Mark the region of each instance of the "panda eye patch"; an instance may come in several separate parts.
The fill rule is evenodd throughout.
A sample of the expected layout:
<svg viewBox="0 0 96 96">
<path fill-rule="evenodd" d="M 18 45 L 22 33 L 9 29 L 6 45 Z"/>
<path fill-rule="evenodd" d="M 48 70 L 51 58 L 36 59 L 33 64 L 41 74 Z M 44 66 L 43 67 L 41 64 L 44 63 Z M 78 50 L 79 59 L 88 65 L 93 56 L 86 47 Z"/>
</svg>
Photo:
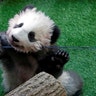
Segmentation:
<svg viewBox="0 0 96 96">
<path fill-rule="evenodd" d="M 22 23 L 15 25 L 14 28 L 19 28 L 23 26 L 23 23 Z"/>
<path fill-rule="evenodd" d="M 35 33 L 31 31 L 30 33 L 29 31 L 28 38 L 30 42 L 34 42 L 35 40 L 34 36 L 35 38 Z"/>
</svg>

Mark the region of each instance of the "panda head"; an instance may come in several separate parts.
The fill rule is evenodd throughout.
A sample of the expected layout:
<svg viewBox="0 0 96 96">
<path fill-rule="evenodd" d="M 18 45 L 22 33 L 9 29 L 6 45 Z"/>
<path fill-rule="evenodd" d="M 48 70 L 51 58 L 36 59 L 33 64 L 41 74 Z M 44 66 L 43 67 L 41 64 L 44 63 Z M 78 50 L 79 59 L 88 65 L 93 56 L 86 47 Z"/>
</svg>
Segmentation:
<svg viewBox="0 0 96 96">
<path fill-rule="evenodd" d="M 20 13 L 15 15 L 12 19 L 9 20 L 9 25 L 6 35 L 7 33 L 7 37 L 8 41 L 12 46 L 12 47 L 18 51 L 29 53 L 27 52 L 36 52 L 40 50 L 45 46 L 49 46 L 54 44 L 57 40 L 59 36 L 60 32 L 58 28 L 54 23 L 53 20 L 52 20 L 42 12 L 41 11 L 37 11 L 37 9 L 32 6 L 26 6 Z"/>
</svg>

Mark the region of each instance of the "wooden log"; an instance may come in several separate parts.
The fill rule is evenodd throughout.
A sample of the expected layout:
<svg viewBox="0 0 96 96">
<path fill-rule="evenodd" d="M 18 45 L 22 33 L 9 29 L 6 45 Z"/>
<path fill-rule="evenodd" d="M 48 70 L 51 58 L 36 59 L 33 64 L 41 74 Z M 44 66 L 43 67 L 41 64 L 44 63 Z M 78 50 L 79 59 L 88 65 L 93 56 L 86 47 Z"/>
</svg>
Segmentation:
<svg viewBox="0 0 96 96">
<path fill-rule="evenodd" d="M 48 74 L 44 72 L 42 72 L 38 74 L 29 80 L 27 81 L 23 84 L 18 87 L 10 92 L 6 95 L 4 96 L 66 96 L 66 92 L 64 88 L 61 86 L 60 82 L 53 77 L 53 76 Z"/>
</svg>

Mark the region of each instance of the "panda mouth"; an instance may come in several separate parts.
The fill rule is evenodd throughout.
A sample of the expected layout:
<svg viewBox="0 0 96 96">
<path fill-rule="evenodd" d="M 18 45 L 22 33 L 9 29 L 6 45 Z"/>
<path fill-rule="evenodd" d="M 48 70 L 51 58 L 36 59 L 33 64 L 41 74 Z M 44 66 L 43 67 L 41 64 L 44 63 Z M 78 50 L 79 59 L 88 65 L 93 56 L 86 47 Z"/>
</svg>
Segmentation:
<svg viewBox="0 0 96 96">
<path fill-rule="evenodd" d="M 24 50 L 23 49 L 25 48 L 21 45 L 19 45 L 14 42 L 11 42 L 12 46 L 16 48 Z"/>
<path fill-rule="evenodd" d="M 15 44 L 14 47 L 16 47 L 22 49 L 25 47 L 18 45 Z"/>
</svg>

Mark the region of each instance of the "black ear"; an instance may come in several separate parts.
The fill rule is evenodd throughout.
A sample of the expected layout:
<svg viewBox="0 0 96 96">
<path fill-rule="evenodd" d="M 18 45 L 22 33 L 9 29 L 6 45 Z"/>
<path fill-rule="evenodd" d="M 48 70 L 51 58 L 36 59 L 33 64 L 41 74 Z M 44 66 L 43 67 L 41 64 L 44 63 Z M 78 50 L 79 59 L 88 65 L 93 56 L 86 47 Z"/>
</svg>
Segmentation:
<svg viewBox="0 0 96 96">
<path fill-rule="evenodd" d="M 57 40 L 59 38 L 60 32 L 59 28 L 56 26 L 54 26 L 53 30 L 53 34 L 51 38 L 51 44 L 54 44 Z"/>
<path fill-rule="evenodd" d="M 24 7 L 23 10 L 24 11 L 26 11 L 26 9 L 33 9 L 35 7 L 32 5 L 28 5 Z"/>
</svg>

